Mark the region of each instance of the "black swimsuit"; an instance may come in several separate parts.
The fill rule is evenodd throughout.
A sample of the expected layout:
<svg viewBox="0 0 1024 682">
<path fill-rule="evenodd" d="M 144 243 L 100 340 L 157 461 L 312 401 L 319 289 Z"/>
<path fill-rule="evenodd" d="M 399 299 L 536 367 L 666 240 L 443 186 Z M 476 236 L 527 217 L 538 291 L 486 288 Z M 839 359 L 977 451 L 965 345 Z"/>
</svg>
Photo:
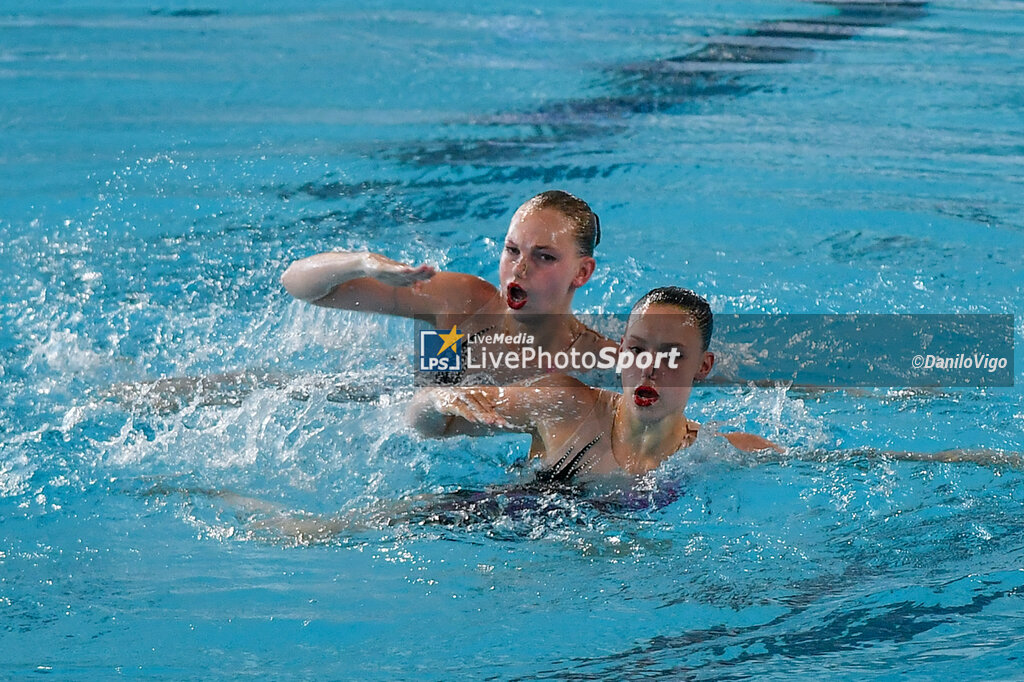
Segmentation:
<svg viewBox="0 0 1024 682">
<path fill-rule="evenodd" d="M 536 481 L 544 483 L 569 483 L 577 476 L 590 470 L 600 458 L 600 453 L 588 453 L 604 434 L 600 433 L 573 455 L 571 447 L 552 467 L 539 471 L 536 476 Z"/>
<path fill-rule="evenodd" d="M 596 403 L 589 415 L 585 418 L 566 442 L 570 444 L 562 457 L 553 465 L 536 472 L 536 482 L 550 484 L 569 484 L 574 483 L 576 478 L 588 472 L 601 460 L 602 454 L 600 450 L 592 450 L 605 434 L 605 431 L 601 431 L 573 454 L 575 444 L 582 441 L 581 432 L 586 424 L 591 423 L 592 416 L 597 407 Z M 691 423 L 687 420 L 686 428 L 688 434 L 692 432 L 696 435 L 697 429 L 691 427 Z"/>
</svg>

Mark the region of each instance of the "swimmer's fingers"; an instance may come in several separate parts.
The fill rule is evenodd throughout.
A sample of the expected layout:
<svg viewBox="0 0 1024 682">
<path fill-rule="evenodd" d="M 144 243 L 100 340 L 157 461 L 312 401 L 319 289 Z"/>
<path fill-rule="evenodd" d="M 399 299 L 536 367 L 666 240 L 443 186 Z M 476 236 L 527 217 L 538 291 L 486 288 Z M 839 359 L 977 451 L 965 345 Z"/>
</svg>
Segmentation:
<svg viewBox="0 0 1024 682">
<path fill-rule="evenodd" d="M 446 414 L 457 416 L 472 423 L 484 424 L 498 428 L 508 428 L 512 425 L 496 410 L 494 405 L 485 397 L 469 391 L 456 390 L 442 398 L 442 411 Z"/>
<path fill-rule="evenodd" d="M 447 414 L 459 417 L 473 423 L 490 424 L 494 418 L 488 406 L 481 403 L 478 398 L 460 392 L 449 396 L 445 401 L 444 410 Z"/>
<path fill-rule="evenodd" d="M 410 266 L 405 266 L 384 272 L 377 276 L 378 281 L 393 286 L 412 286 L 431 278 L 436 274 L 436 270 L 430 265 L 424 264 L 416 267 Z"/>
<path fill-rule="evenodd" d="M 479 412 L 489 425 L 501 428 L 507 428 L 511 426 L 505 417 L 498 413 L 496 406 L 485 397 L 474 394 L 469 394 L 469 398 L 474 402 Z"/>
<path fill-rule="evenodd" d="M 417 279 L 412 285 L 413 290 L 420 294 L 423 283 L 432 278 L 437 274 L 437 270 L 432 266 L 426 264 L 422 264 L 416 268 L 413 274 Z"/>
<path fill-rule="evenodd" d="M 425 264 L 413 266 L 396 261 L 377 254 L 373 254 L 372 265 L 372 276 L 377 280 L 385 284 L 402 287 L 412 285 L 432 278 L 437 272 L 433 266 Z"/>
<path fill-rule="evenodd" d="M 434 266 L 427 264 L 421 264 L 413 269 L 412 275 L 416 277 L 417 281 L 425 281 L 434 277 L 438 271 Z"/>
</svg>

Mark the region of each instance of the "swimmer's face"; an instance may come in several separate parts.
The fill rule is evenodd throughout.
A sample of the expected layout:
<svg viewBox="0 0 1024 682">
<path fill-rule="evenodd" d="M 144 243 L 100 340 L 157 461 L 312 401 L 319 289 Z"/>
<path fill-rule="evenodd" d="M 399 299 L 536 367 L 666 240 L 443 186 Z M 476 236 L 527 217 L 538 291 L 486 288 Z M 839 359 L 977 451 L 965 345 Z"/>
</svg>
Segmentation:
<svg viewBox="0 0 1024 682">
<path fill-rule="evenodd" d="M 630 316 L 619 350 L 633 355 L 635 365 L 622 371 L 621 379 L 625 403 L 644 421 L 655 421 L 683 411 L 689 399 L 694 381 L 706 378 L 714 363 L 714 354 L 703 350 L 701 332 L 692 314 L 673 305 L 654 303 L 639 308 Z M 652 359 L 663 353 L 660 367 L 637 368 L 636 360 L 647 360 L 643 353 L 649 353 Z M 669 365 L 672 354 L 676 356 L 674 369 Z"/>
<path fill-rule="evenodd" d="M 595 262 L 593 258 L 580 256 L 573 223 L 560 211 L 550 208 L 528 210 L 521 208 L 513 218 L 506 236 L 499 267 L 501 286 L 507 305 L 515 314 L 526 315 L 549 313 L 567 314 L 575 290 L 587 282 L 594 270 Z"/>
</svg>

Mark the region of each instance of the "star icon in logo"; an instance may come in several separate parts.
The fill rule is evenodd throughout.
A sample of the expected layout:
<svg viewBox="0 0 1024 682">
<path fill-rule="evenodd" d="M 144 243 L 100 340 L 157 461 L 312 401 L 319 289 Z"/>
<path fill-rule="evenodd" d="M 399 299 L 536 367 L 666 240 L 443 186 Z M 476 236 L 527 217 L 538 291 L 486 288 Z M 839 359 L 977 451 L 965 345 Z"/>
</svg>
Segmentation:
<svg viewBox="0 0 1024 682">
<path fill-rule="evenodd" d="M 437 354 L 439 357 L 446 350 L 449 348 L 453 348 L 460 338 L 464 337 L 466 335 L 458 333 L 457 327 L 454 324 L 451 331 L 446 334 L 438 334 L 438 337 L 442 339 L 444 342 Z"/>
</svg>

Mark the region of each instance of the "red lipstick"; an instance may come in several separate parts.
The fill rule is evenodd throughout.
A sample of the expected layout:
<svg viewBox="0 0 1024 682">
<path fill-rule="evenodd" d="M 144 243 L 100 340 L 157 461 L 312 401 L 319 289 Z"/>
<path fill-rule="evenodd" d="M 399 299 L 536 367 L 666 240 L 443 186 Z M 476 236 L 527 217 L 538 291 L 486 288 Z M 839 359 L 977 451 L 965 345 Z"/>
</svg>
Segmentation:
<svg viewBox="0 0 1024 682">
<path fill-rule="evenodd" d="M 526 305 L 528 298 L 527 292 L 517 283 L 513 282 L 508 285 L 506 295 L 507 305 L 514 310 L 518 310 Z"/>
<path fill-rule="evenodd" d="M 660 397 L 658 392 L 653 386 L 643 385 L 636 388 L 634 392 L 634 401 L 637 406 L 646 407 L 653 405 Z"/>
</svg>

